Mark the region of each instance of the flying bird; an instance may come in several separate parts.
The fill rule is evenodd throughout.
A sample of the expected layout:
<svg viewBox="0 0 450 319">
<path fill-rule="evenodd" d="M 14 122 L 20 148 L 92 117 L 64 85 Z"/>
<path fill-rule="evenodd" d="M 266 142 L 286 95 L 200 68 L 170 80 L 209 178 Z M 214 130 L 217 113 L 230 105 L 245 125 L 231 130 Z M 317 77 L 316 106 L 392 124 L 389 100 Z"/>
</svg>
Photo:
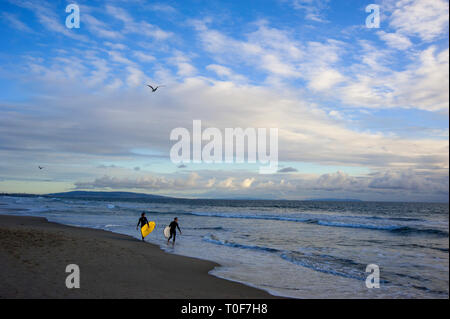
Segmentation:
<svg viewBox="0 0 450 319">
<path fill-rule="evenodd" d="M 41 171 L 44 167 L 38 166 Z"/>
<path fill-rule="evenodd" d="M 155 92 L 159 87 L 163 87 L 163 85 L 158 86 L 154 87 L 150 85 L 147 84 L 148 87 L 151 88 L 152 92 Z"/>
</svg>

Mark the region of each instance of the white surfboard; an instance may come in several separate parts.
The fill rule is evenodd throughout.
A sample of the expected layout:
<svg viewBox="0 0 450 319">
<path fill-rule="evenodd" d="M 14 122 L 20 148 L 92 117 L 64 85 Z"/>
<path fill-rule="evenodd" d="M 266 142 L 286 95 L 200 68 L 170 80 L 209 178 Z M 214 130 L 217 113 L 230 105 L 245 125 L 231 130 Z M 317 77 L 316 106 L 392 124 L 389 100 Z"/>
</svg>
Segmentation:
<svg viewBox="0 0 450 319">
<path fill-rule="evenodd" d="M 170 227 L 168 226 L 166 226 L 163 232 L 165 237 L 168 238 L 170 237 Z"/>
</svg>

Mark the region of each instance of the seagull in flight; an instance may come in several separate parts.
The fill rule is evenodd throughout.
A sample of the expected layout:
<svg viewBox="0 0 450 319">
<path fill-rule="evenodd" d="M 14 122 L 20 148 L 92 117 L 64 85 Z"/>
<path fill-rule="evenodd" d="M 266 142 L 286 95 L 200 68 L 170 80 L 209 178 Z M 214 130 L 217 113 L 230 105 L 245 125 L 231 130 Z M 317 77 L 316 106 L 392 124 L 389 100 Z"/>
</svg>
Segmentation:
<svg viewBox="0 0 450 319">
<path fill-rule="evenodd" d="M 148 87 L 151 88 L 152 92 L 155 92 L 159 87 L 163 87 L 165 85 L 162 85 L 154 87 L 150 85 L 147 84 Z"/>
<path fill-rule="evenodd" d="M 38 166 L 41 171 L 44 167 Z"/>
</svg>

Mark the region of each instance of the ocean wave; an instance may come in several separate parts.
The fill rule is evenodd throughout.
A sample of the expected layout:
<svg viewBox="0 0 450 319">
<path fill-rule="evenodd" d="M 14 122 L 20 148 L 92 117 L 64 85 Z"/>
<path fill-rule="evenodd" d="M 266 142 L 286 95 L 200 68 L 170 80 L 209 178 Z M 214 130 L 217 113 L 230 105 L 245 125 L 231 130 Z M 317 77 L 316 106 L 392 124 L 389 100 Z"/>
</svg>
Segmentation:
<svg viewBox="0 0 450 319">
<path fill-rule="evenodd" d="M 341 258 L 333 256 L 320 254 L 308 254 L 308 255 L 298 252 L 287 252 L 280 255 L 281 258 L 297 265 L 303 267 L 316 271 L 332 275 L 358 280 L 365 281 L 367 277 L 367 273 L 365 271 L 367 265 L 361 264 L 349 259 Z M 389 281 L 381 279 L 379 283 L 389 283 Z"/>
<path fill-rule="evenodd" d="M 336 222 L 330 221 L 318 220 L 313 223 L 317 223 L 318 225 L 325 226 L 335 227 L 356 228 L 368 229 L 381 230 L 390 230 L 388 231 L 394 230 L 402 226 L 394 225 L 382 225 L 362 224 L 352 223 Z"/>
<path fill-rule="evenodd" d="M 448 291 L 434 290 L 427 287 L 415 285 L 412 285 L 412 287 L 419 290 L 424 291 L 435 294 L 443 295 L 444 296 L 448 296 Z"/>
<path fill-rule="evenodd" d="M 397 233 L 404 234 L 420 233 L 424 234 L 435 235 L 442 237 L 447 237 L 450 235 L 447 231 L 435 229 L 421 228 L 416 228 L 405 226 L 401 227 L 399 227 L 395 229 L 392 229 L 392 231 Z"/>
<path fill-rule="evenodd" d="M 268 220 L 272 220 L 316 224 L 322 226 L 333 227 L 356 228 L 372 230 L 390 231 L 397 234 L 406 235 L 417 234 L 434 235 L 442 237 L 448 237 L 449 233 L 443 230 L 426 228 L 421 228 L 399 225 L 381 225 L 357 223 L 332 221 L 310 218 L 301 218 L 277 216 L 245 215 L 237 214 L 209 213 L 187 212 L 183 214 L 208 217 L 226 218 L 247 219 Z"/>
<path fill-rule="evenodd" d="M 206 217 L 228 218 L 239 219 L 247 219 L 268 220 L 287 221 L 294 222 L 307 222 L 311 219 L 307 218 L 284 217 L 282 216 L 260 215 L 251 215 L 235 214 L 213 213 L 188 212 L 187 212 L 183 214 L 190 215 Z"/>
<path fill-rule="evenodd" d="M 226 240 L 221 240 L 216 237 L 216 236 L 213 235 L 203 236 L 203 241 L 218 245 L 236 248 L 255 250 L 269 252 L 273 253 L 276 252 L 281 252 L 277 249 L 268 247 L 249 245 L 241 244 Z"/>
<path fill-rule="evenodd" d="M 319 225 L 325 226 L 336 227 L 355 228 L 375 230 L 389 231 L 396 234 L 407 235 L 416 234 L 435 235 L 441 237 L 448 237 L 449 233 L 445 231 L 436 229 L 422 228 L 412 227 L 408 226 L 394 225 L 382 225 L 360 224 L 352 223 L 334 222 L 318 220 L 316 223 Z"/>
<path fill-rule="evenodd" d="M 224 228 L 220 226 L 216 227 L 201 227 L 187 228 L 185 229 L 201 230 L 224 230 Z"/>
<path fill-rule="evenodd" d="M 214 244 L 228 247 L 261 251 L 273 253 L 283 259 L 302 267 L 308 268 L 312 270 L 337 276 L 364 281 L 367 277 L 367 273 L 365 271 L 367 265 L 359 263 L 350 259 L 341 258 L 329 255 L 312 253 L 305 254 L 297 251 L 291 251 L 281 250 L 269 247 L 250 245 L 248 245 L 226 240 L 222 240 L 211 234 L 203 237 L 203 241 Z M 385 280 L 381 280 L 382 283 L 387 283 L 390 281 Z"/>
<path fill-rule="evenodd" d="M 344 217 L 361 219 L 378 220 L 383 220 L 402 221 L 424 221 L 424 219 L 419 218 L 401 217 L 389 217 L 371 216 L 359 216 L 352 215 L 348 216 L 342 216 Z"/>
<path fill-rule="evenodd" d="M 412 243 L 408 243 L 406 244 L 392 245 L 398 247 L 419 248 L 422 249 L 424 248 L 427 249 L 430 249 L 446 253 L 449 253 L 449 248 L 436 247 L 423 245 Z"/>
</svg>

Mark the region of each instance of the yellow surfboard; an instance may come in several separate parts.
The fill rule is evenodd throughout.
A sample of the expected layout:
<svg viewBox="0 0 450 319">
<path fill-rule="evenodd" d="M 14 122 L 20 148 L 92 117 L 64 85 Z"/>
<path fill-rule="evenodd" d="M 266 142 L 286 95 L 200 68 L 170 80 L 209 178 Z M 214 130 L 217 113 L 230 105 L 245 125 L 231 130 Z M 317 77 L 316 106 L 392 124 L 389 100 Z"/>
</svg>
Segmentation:
<svg viewBox="0 0 450 319">
<path fill-rule="evenodd" d="M 156 224 L 152 221 L 148 222 L 150 223 L 144 225 L 141 229 L 142 236 L 145 237 L 151 233 L 154 229 Z"/>
</svg>

